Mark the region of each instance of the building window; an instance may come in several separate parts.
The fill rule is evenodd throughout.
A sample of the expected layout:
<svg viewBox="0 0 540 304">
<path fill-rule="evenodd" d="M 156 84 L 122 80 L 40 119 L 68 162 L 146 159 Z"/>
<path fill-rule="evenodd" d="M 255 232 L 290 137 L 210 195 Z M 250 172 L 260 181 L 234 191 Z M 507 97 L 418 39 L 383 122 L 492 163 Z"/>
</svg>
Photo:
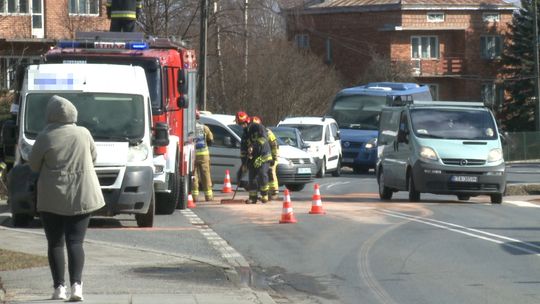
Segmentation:
<svg viewBox="0 0 540 304">
<path fill-rule="evenodd" d="M 484 13 L 482 14 L 482 18 L 484 22 L 499 22 L 500 20 L 500 14 L 495 12 L 490 12 L 488 13 Z"/>
<path fill-rule="evenodd" d="M 411 53 L 412 58 L 430 59 L 434 59 L 439 58 L 439 51 L 438 36 L 411 36 L 412 55 Z"/>
<path fill-rule="evenodd" d="M 305 48 L 305 49 L 309 48 L 309 36 L 306 34 L 298 34 L 296 35 L 295 36 L 295 42 L 298 48 Z"/>
<path fill-rule="evenodd" d="M 325 42 L 325 47 L 326 51 L 325 56 L 325 63 L 328 64 L 332 64 L 333 62 L 333 55 L 331 39 L 329 38 L 327 38 Z"/>
<path fill-rule="evenodd" d="M 29 8 L 28 4 L 29 0 L 0 0 L 0 14 L 3 13 L 13 14 L 22 13 L 27 13 L 29 12 Z"/>
<path fill-rule="evenodd" d="M 481 36 L 481 58 L 486 59 L 493 59 L 498 58 L 501 56 L 502 50 L 502 40 L 501 36 Z"/>
<path fill-rule="evenodd" d="M 481 90 L 481 98 L 485 105 L 489 105 L 493 109 L 497 109 L 501 107 L 503 103 L 504 91 L 503 87 L 492 82 L 487 82 L 482 84 Z"/>
<path fill-rule="evenodd" d="M 430 22 L 444 22 L 445 18 L 445 16 L 443 12 L 428 12 L 427 15 L 427 21 Z"/>
<path fill-rule="evenodd" d="M 99 12 L 99 0 L 69 0 L 68 4 L 69 14 L 84 15 L 97 15 Z"/>
</svg>

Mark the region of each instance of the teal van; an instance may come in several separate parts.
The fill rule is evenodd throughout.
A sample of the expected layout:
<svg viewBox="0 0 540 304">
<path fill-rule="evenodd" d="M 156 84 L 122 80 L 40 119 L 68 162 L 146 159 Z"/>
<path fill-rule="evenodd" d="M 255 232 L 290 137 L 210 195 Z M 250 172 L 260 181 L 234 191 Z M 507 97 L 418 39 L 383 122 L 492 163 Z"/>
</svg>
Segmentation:
<svg viewBox="0 0 540 304">
<path fill-rule="evenodd" d="M 376 175 L 379 187 L 379 195 L 382 200 L 390 200 L 395 191 L 408 191 L 409 201 L 419 201 L 421 193 L 446 194 L 457 195 L 458 200 L 469 200 L 471 196 L 489 195 L 492 204 L 501 204 L 506 182 L 505 164 L 500 137 L 495 120 L 490 110 L 481 103 L 471 102 L 409 101 L 393 106 L 387 106 L 382 109 L 379 127 Z"/>
</svg>

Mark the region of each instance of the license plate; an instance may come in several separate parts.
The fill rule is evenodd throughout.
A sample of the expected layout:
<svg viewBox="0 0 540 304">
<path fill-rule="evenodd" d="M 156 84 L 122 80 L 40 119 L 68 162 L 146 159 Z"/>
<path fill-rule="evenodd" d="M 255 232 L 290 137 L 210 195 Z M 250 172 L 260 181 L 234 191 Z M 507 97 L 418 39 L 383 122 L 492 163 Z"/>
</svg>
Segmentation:
<svg viewBox="0 0 540 304">
<path fill-rule="evenodd" d="M 298 168 L 297 171 L 298 174 L 311 174 L 311 168 Z"/>
<path fill-rule="evenodd" d="M 344 163 L 351 163 L 355 160 L 352 158 L 343 158 L 342 161 Z"/>
<path fill-rule="evenodd" d="M 452 176 L 451 179 L 452 182 L 478 182 L 478 177 L 476 176 Z"/>
</svg>

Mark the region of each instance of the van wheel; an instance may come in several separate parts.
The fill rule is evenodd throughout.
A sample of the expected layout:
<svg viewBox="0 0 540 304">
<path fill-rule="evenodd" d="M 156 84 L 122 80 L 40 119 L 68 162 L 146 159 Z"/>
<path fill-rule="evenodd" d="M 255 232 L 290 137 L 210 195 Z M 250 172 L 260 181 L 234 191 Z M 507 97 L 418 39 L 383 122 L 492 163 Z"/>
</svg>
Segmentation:
<svg viewBox="0 0 540 304">
<path fill-rule="evenodd" d="M 143 214 L 136 214 L 135 217 L 138 227 L 153 227 L 153 224 L 155 212 L 155 194 L 152 194 L 150 204 L 147 213 Z"/>
<path fill-rule="evenodd" d="M 335 171 L 332 172 L 332 176 L 334 177 L 338 177 L 341 176 L 341 157 L 338 158 L 338 163 Z"/>
<path fill-rule="evenodd" d="M 169 193 L 158 193 L 156 199 L 157 197 L 156 212 L 158 214 L 172 214 L 176 207 L 179 197 L 181 185 L 180 178 L 176 173 L 169 173 L 169 183 L 168 183 L 170 191 Z"/>
<path fill-rule="evenodd" d="M 321 178 L 323 178 L 325 176 L 326 172 L 326 161 L 324 157 L 323 159 L 320 170 L 319 171 L 316 176 L 316 177 Z"/>
<path fill-rule="evenodd" d="M 417 191 L 415 187 L 414 180 L 412 173 L 410 173 L 409 176 L 408 185 L 409 197 L 409 201 L 413 202 L 420 201 L 420 192 Z"/>
<path fill-rule="evenodd" d="M 26 214 L 12 214 L 12 225 L 15 227 L 28 227 L 30 223 L 33 219 L 33 216 Z"/>
<path fill-rule="evenodd" d="M 379 176 L 378 175 L 379 194 L 381 200 L 390 200 L 392 197 L 393 193 L 391 189 L 385 186 L 384 179 L 384 174 L 382 170 L 381 169 Z"/>
<path fill-rule="evenodd" d="M 495 194 L 491 194 L 490 196 L 492 205 L 493 204 L 501 204 L 502 202 L 502 197 L 503 197 L 502 193 L 499 193 Z"/>
</svg>

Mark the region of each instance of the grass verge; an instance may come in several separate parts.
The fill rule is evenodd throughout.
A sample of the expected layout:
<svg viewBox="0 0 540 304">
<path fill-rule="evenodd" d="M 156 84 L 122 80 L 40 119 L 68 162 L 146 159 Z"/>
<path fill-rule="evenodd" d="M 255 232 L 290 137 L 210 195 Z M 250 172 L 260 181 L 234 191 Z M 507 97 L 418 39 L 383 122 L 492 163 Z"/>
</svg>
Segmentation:
<svg viewBox="0 0 540 304">
<path fill-rule="evenodd" d="M 7 271 L 20 269 L 48 266 L 48 260 L 46 256 L 42 256 L 24 253 L 0 249 L 0 271 Z"/>
</svg>

